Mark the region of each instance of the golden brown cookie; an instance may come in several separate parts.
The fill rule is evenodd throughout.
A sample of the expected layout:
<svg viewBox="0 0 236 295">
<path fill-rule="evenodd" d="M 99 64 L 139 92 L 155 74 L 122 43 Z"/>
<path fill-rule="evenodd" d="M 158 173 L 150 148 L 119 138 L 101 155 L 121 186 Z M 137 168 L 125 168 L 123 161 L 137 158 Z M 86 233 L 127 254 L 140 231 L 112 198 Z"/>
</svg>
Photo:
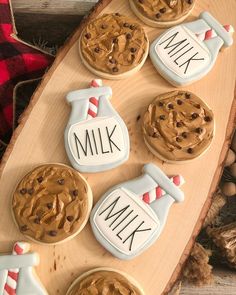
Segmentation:
<svg viewBox="0 0 236 295">
<path fill-rule="evenodd" d="M 129 0 L 131 8 L 138 18 L 139 18 L 145 23 L 150 26 L 155 27 L 169 27 L 177 24 L 183 21 L 190 13 L 194 7 L 196 0 L 155 0 L 157 1 L 149 0 Z"/>
<path fill-rule="evenodd" d="M 93 20 L 86 26 L 81 35 L 79 42 L 79 52 L 83 63 L 90 71 L 101 77 L 108 79 L 121 79 L 131 75 L 139 70 L 143 66 L 148 54 L 149 44 L 147 36 L 141 25 L 134 20 L 122 15 L 117 13 L 113 14 L 106 14 L 98 18 Z"/>
<path fill-rule="evenodd" d="M 115 294 L 130 295 L 130 294 L 135 295 L 145 295 L 144 292 L 135 280 L 126 274 L 117 270 L 109 268 L 98 268 L 92 270 L 85 273 L 75 280 L 69 289 L 66 295 L 79 295 L 102 294 L 111 295 Z"/>
<path fill-rule="evenodd" d="M 203 101 L 193 93 L 184 91 L 173 91 L 157 96 L 155 100 L 150 104 L 143 118 L 143 124 L 142 126 L 145 142 L 152 153 L 161 159 L 168 162 L 182 162 L 193 159 L 201 155 L 210 146 L 214 133 L 214 120 L 213 113 Z"/>
<path fill-rule="evenodd" d="M 27 174 L 19 183 L 13 195 L 12 204 L 13 217 L 20 231 L 29 238 L 40 243 L 55 244 L 72 238 L 80 232 L 87 222 L 92 206 L 92 192 L 86 180 L 75 170 L 65 165 L 59 164 L 46 164 L 36 168 Z"/>
</svg>

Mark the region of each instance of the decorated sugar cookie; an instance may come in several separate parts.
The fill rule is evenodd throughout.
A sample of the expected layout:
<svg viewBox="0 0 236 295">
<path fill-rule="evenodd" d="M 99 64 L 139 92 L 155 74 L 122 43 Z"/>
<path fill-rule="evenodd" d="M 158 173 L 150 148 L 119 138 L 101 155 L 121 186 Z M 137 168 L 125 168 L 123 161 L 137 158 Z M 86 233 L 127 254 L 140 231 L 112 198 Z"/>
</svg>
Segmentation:
<svg viewBox="0 0 236 295">
<path fill-rule="evenodd" d="M 112 91 L 110 87 L 100 85 L 102 84 L 101 80 L 93 80 L 91 83 L 91 88 L 70 92 L 67 96 L 67 101 L 71 104 L 72 108 L 71 115 L 65 131 L 65 148 L 70 161 L 74 168 L 82 172 L 96 172 L 108 170 L 117 167 L 127 160 L 129 156 L 129 137 L 127 128 L 122 119 L 114 109 L 109 101 L 112 95 Z"/>
<path fill-rule="evenodd" d="M 212 110 L 207 105 L 204 101 L 194 94 L 188 91 L 183 91 L 179 90 L 166 93 L 157 96 L 153 102 L 148 107 L 143 117 L 143 122 L 142 127 L 144 139 L 147 146 L 152 153 L 159 158 L 164 161 L 172 163 L 182 163 L 196 158 L 203 154 L 210 147 L 214 134 L 214 118 Z"/>
<path fill-rule="evenodd" d="M 232 36 L 233 29 L 230 25 L 222 26 L 209 12 L 202 12 L 198 20 L 189 23 L 185 23 L 174 27 L 166 31 L 153 42 L 150 47 L 150 57 L 157 71 L 173 85 L 177 86 L 189 84 L 202 78 L 211 70 L 215 63 L 219 50 L 223 47 L 228 47 L 232 45 L 233 41 Z"/>
<path fill-rule="evenodd" d="M 66 295 L 85 295 L 94 294 L 100 295 L 104 294 L 109 295 L 145 295 L 143 290 L 139 284 L 132 277 L 125 273 L 115 269 L 104 267 L 100 267 L 102 268 L 97 268 L 89 271 L 85 273 L 80 276 L 73 282 L 68 291 Z"/>
<path fill-rule="evenodd" d="M 30 244 L 23 242 L 18 242 L 14 244 L 12 255 L 0 255 L 0 295 L 46 295 L 48 294 L 36 275 L 33 268 L 39 264 L 39 257 L 37 253 L 29 253 Z"/>
<path fill-rule="evenodd" d="M 150 0 L 129 0 L 131 8 L 138 18 L 139 18 L 145 23 L 150 26 L 155 27 L 167 27 L 175 25 L 183 21 L 190 13 L 194 7 L 196 0 L 154 0 L 156 1 Z"/>
<path fill-rule="evenodd" d="M 70 167 L 62 164 L 46 164 L 37 167 L 23 177 L 17 186 L 12 198 L 12 209 L 14 220 L 21 233 L 31 240 L 48 245 L 57 244 L 68 240 L 78 235 L 87 223 L 92 205 L 92 192 L 90 187 L 84 178 L 77 171 Z"/>
<path fill-rule="evenodd" d="M 138 71 L 143 65 L 148 55 L 149 43 L 147 35 L 141 25 L 135 20 L 118 13 L 114 13 L 112 14 L 105 14 L 95 19 L 91 20 L 82 32 L 79 42 L 79 52 L 81 60 L 90 71 L 99 76 L 106 79 L 121 79 L 130 76 Z"/>
<path fill-rule="evenodd" d="M 128 260 L 138 255 L 144 251 L 154 243 L 161 233 L 165 225 L 169 209 L 174 202 L 182 202 L 184 199 L 184 193 L 177 187 L 183 184 L 183 178 L 178 175 L 170 179 L 156 166 L 152 164 L 146 164 L 143 169 L 143 175 L 137 178 L 115 186 L 106 193 L 98 202 L 93 209 L 90 218 L 90 222 L 96 238 L 108 251 L 118 258 Z"/>
</svg>

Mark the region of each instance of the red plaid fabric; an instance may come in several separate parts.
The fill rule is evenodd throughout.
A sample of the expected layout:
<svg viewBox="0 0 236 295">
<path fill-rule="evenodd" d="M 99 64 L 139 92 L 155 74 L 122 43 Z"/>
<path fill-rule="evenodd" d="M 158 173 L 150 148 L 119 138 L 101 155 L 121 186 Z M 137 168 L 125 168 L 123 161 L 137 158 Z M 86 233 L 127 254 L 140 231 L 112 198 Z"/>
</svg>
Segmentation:
<svg viewBox="0 0 236 295">
<path fill-rule="evenodd" d="M 14 30 L 14 21 L 11 12 L 9 0 L 0 0 L 0 141 L 8 143 L 12 135 L 13 117 L 13 90 L 17 83 L 21 81 L 37 78 L 43 75 L 46 68 L 50 65 L 53 60 L 52 56 L 45 54 L 39 50 L 23 43 L 21 40 L 17 40 L 16 33 Z"/>
</svg>

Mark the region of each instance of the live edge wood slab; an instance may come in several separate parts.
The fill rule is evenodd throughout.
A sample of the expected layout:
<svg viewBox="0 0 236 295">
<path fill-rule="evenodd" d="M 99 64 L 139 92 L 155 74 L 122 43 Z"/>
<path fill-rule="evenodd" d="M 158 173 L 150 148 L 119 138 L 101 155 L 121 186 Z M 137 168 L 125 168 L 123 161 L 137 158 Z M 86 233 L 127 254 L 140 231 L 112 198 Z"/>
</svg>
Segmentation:
<svg viewBox="0 0 236 295">
<path fill-rule="evenodd" d="M 131 153 L 129 161 L 117 169 L 102 173 L 85 175 L 91 186 L 94 193 L 94 204 L 111 186 L 139 175 L 144 163 L 151 162 L 155 163 L 169 175 L 179 173 L 184 176 L 186 183 L 183 187 L 185 194 L 185 203 L 175 205 L 171 208 L 166 227 L 157 242 L 143 254 L 131 261 L 125 262 L 114 258 L 98 244 L 93 235 L 89 223 L 78 237 L 64 244 L 56 246 L 44 246 L 33 244 L 32 249 L 40 254 L 41 262 L 37 272 L 48 291 L 52 295 L 57 294 L 65 295 L 67 289 L 72 281 L 83 272 L 94 267 L 107 266 L 116 268 L 127 272 L 139 281 L 148 295 L 157 295 L 167 293 L 175 282 L 189 253 L 211 203 L 212 195 L 215 190 L 222 171 L 222 166 L 230 141 L 235 124 L 236 104 L 235 96 L 236 58 L 236 45 L 219 54 L 215 67 L 204 79 L 185 88 L 203 98 L 214 111 L 216 123 L 216 134 L 209 151 L 200 158 L 184 165 L 171 165 L 160 161 L 149 153 L 143 142 L 139 117 L 156 95 L 175 89 L 156 72 L 149 59 L 140 72 L 125 80 L 117 81 L 104 81 L 113 88 L 112 104 L 125 120 L 129 130 L 131 141 Z M 105 0 L 99 2 L 58 55 L 53 65 L 46 75 L 34 95 L 29 106 L 22 117 L 20 125 L 15 132 L 1 164 L 0 195 L 0 252 L 10 251 L 13 241 L 25 239 L 15 227 L 11 215 L 11 196 L 18 181 L 32 168 L 42 163 L 51 162 L 69 163 L 64 150 L 63 134 L 71 108 L 65 103 L 65 97 L 68 91 L 86 87 L 93 76 L 82 64 L 78 55 L 78 46 L 77 41 L 86 22 L 102 13 L 119 12 L 135 18 L 126 0 L 114 1 Z M 210 11 L 222 24 L 230 23 L 236 28 L 236 2 L 232 0 L 199 0 L 189 20 L 195 19 L 203 9 Z M 145 26 L 146 31 L 151 41 L 163 31 L 159 29 L 155 29 Z"/>
</svg>

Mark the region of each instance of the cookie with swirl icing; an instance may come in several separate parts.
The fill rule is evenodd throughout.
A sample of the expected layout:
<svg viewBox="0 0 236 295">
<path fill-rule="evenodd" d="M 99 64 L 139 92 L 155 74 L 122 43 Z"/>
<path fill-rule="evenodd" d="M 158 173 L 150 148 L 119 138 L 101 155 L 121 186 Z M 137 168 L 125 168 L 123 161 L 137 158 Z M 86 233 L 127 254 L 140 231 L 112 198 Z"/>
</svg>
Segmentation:
<svg viewBox="0 0 236 295">
<path fill-rule="evenodd" d="M 92 206 L 92 192 L 86 180 L 75 170 L 63 164 L 46 164 L 36 168 L 24 176 L 17 186 L 12 199 L 12 210 L 14 219 L 21 233 L 30 239 L 40 243 L 51 244 L 56 244 L 72 238 L 78 234 L 83 228 L 87 222 Z"/>
<path fill-rule="evenodd" d="M 214 134 L 214 118 L 212 110 L 201 99 L 191 92 L 181 91 L 174 91 L 159 95 L 158 95 L 153 102 L 149 105 L 147 110 L 144 115 L 143 119 L 142 128 L 144 136 L 144 140 L 147 146 L 152 153 L 161 159 L 168 162 L 184 162 L 196 158 L 208 149 L 212 141 Z"/>
<path fill-rule="evenodd" d="M 150 26 L 155 27 L 169 27 L 180 23 L 190 14 L 194 7 L 196 0 L 155 0 L 157 1 L 149 0 L 129 0 L 131 8 L 138 18 L 139 18 L 145 23 Z"/>
</svg>

